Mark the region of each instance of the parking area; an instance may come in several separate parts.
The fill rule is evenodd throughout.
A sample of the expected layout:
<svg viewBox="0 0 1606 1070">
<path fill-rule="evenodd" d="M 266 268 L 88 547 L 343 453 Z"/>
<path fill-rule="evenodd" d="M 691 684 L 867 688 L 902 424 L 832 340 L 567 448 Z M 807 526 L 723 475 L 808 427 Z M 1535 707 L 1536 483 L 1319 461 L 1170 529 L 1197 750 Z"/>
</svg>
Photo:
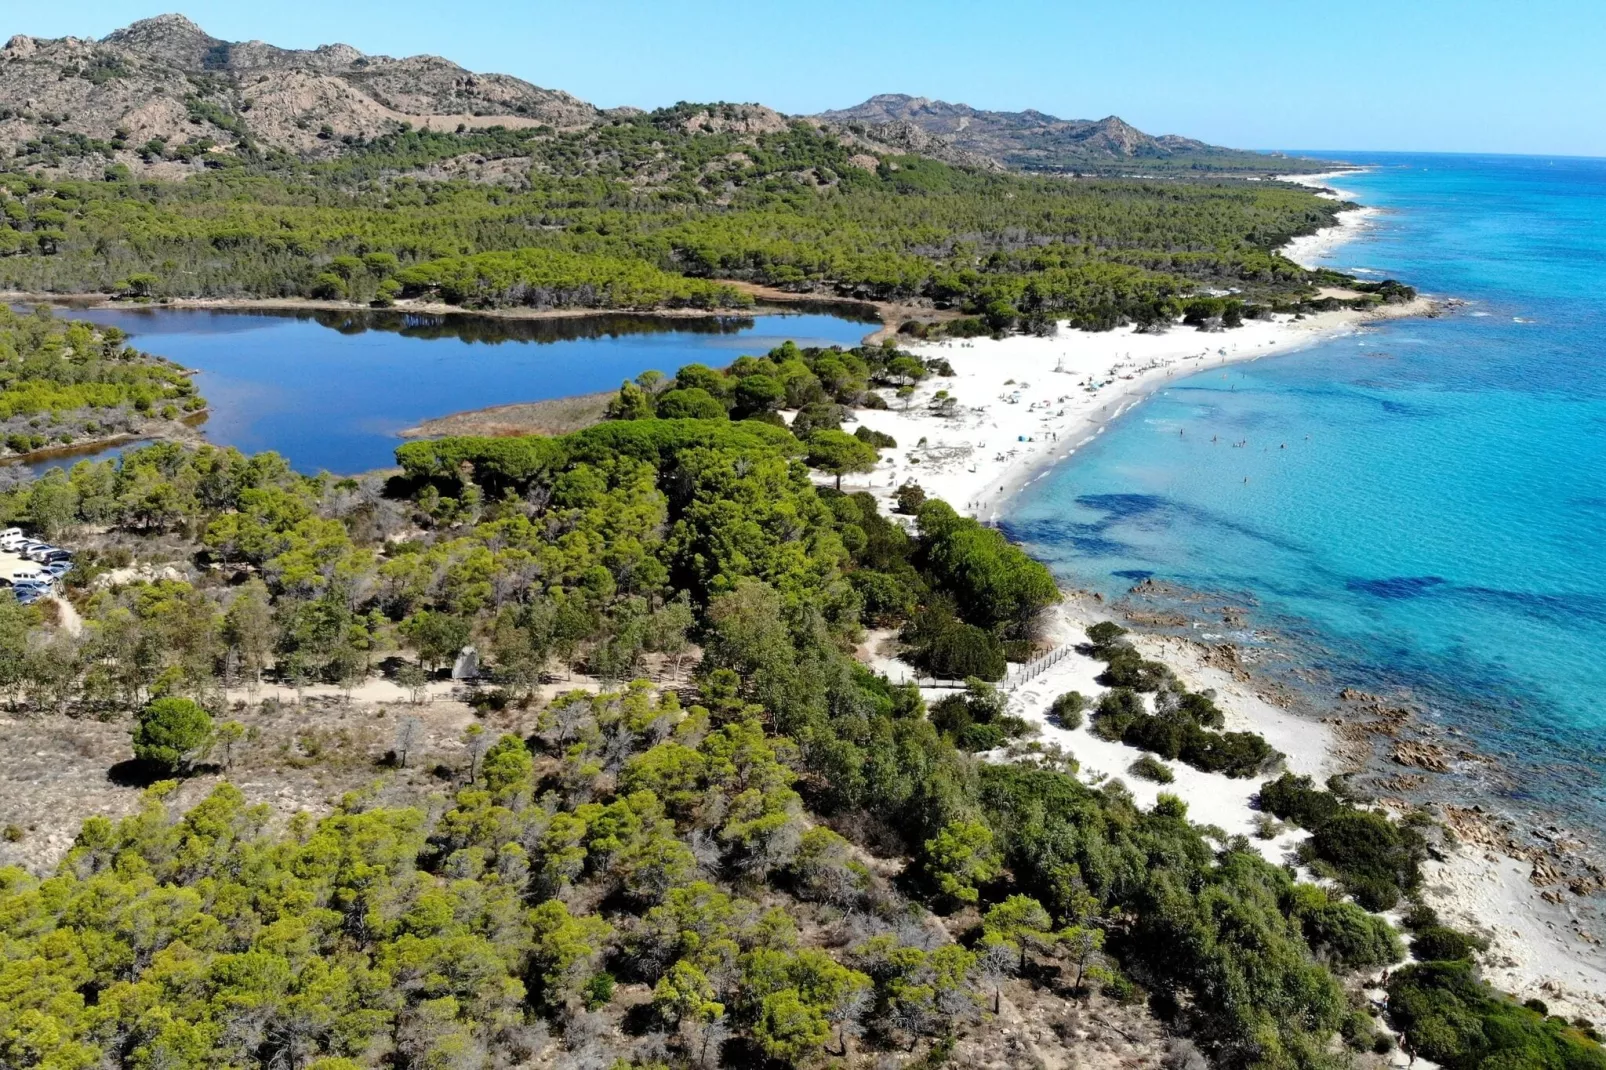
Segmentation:
<svg viewBox="0 0 1606 1070">
<path fill-rule="evenodd" d="M 27 539 L 15 529 L 9 529 L 0 536 L 0 589 L 9 589 L 19 601 L 30 602 L 56 593 L 62 576 L 71 569 L 71 551 L 42 541 Z"/>
</svg>

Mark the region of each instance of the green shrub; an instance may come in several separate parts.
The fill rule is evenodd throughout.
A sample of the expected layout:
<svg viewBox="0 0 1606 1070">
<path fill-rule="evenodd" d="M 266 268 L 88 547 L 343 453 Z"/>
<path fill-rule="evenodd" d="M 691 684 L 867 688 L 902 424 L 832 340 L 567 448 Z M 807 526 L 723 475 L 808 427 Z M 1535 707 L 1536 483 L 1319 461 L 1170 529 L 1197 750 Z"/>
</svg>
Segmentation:
<svg viewBox="0 0 1606 1070">
<path fill-rule="evenodd" d="M 1224 725 L 1224 715 L 1209 695 L 1189 692 L 1185 692 L 1178 698 L 1178 709 L 1201 727 L 1219 729 Z"/>
<path fill-rule="evenodd" d="M 1028 726 L 1024 719 L 1009 717 L 987 724 L 971 724 L 954 737 L 955 744 L 965 751 L 975 752 L 993 750 L 1004 746 L 1023 733 Z"/>
<path fill-rule="evenodd" d="M 1143 658 L 1130 646 L 1116 646 L 1108 649 L 1106 670 L 1098 676 L 1098 682 L 1108 687 L 1123 687 L 1142 692 L 1155 692 L 1171 678 L 1170 671 L 1163 665 Z"/>
<path fill-rule="evenodd" d="M 1414 890 L 1420 882 L 1420 862 L 1425 855 L 1425 844 L 1419 833 L 1393 823 L 1384 814 L 1345 807 L 1334 814 L 1315 829 L 1307 847 L 1314 856 L 1332 865 L 1347 889 L 1368 909 L 1385 910 L 1395 905 L 1400 893 Z"/>
<path fill-rule="evenodd" d="M 700 387 L 671 389 L 657 398 L 655 405 L 657 415 L 664 419 L 708 419 L 721 420 L 729 418 L 724 404 Z"/>
<path fill-rule="evenodd" d="M 1386 919 L 1373 915 L 1354 903 L 1333 899 L 1321 888 L 1311 885 L 1296 885 L 1284 896 L 1282 905 L 1285 911 L 1298 922 L 1311 948 L 1328 956 L 1334 961 L 1349 969 L 1373 968 L 1394 963 L 1404 957 L 1404 949 L 1396 933 Z"/>
<path fill-rule="evenodd" d="M 1158 796 L 1152 811 L 1157 816 L 1181 820 L 1186 818 L 1188 808 L 1186 802 L 1176 795 L 1171 793 L 1161 792 Z"/>
<path fill-rule="evenodd" d="M 1248 733 L 1218 733 L 1204 729 L 1178 710 L 1150 715 L 1141 699 L 1133 689 L 1117 688 L 1106 693 L 1096 707 L 1093 718 L 1093 730 L 1103 738 L 1152 751 L 1163 758 L 1182 761 L 1203 771 L 1221 773 L 1233 777 L 1248 777 L 1260 772 L 1277 754 L 1259 735 Z"/>
<path fill-rule="evenodd" d="M 1161 784 L 1169 784 L 1174 782 L 1176 776 L 1168 766 L 1151 755 L 1146 754 L 1140 757 L 1129 766 L 1128 770 L 1130 774 L 1138 778 Z"/>
<path fill-rule="evenodd" d="M 856 438 L 877 449 L 893 449 L 897 447 L 897 443 L 894 437 L 861 425 L 853 433 Z"/>
<path fill-rule="evenodd" d="M 967 691 L 962 694 L 950 694 L 931 706 L 929 714 L 932 725 L 940 732 L 953 739 L 960 748 L 972 752 L 995 749 L 1024 732 L 1029 727 L 1022 718 L 1005 716 L 1005 698 L 983 679 L 967 679 Z"/>
<path fill-rule="evenodd" d="M 615 977 L 609 972 L 599 972 L 591 977 L 586 983 L 583 994 L 584 1002 L 588 1010 L 596 1010 L 612 1001 L 616 985 Z"/>
<path fill-rule="evenodd" d="M 935 674 L 949 678 L 960 678 L 970 676 L 992 681 L 1001 680 L 1007 669 L 1007 662 L 1001 645 L 992 634 L 976 626 L 960 623 L 935 638 L 927 649 L 925 660 L 926 667 Z"/>
<path fill-rule="evenodd" d="M 1375 1042 L 1376 1032 L 1369 1014 L 1360 1010 L 1355 1010 L 1346 1015 L 1340 1027 L 1340 1034 L 1348 1047 L 1357 1052 L 1371 1049 Z"/>
<path fill-rule="evenodd" d="M 1131 690 L 1119 688 L 1109 691 L 1101 697 L 1093 713 L 1093 731 L 1101 737 L 1113 741 L 1121 741 L 1127 730 L 1139 719 L 1148 714 L 1141 698 Z"/>
<path fill-rule="evenodd" d="M 1343 803 L 1334 795 L 1314 788 L 1310 776 L 1297 777 L 1292 774 L 1286 774 L 1261 786 L 1259 794 L 1261 809 L 1309 830 L 1317 829 L 1329 818 L 1343 808 Z"/>
<path fill-rule="evenodd" d="M 800 409 L 790 425 L 793 434 L 802 439 L 806 439 L 814 432 L 820 430 L 841 430 L 843 415 L 843 407 L 834 403 L 827 402 L 805 405 Z M 854 437 L 869 445 L 873 445 L 862 435 L 855 432 Z"/>
<path fill-rule="evenodd" d="M 906 482 L 897 489 L 896 500 L 898 512 L 908 515 L 915 515 L 927 499 L 926 494 L 919 484 L 914 482 Z"/>
<path fill-rule="evenodd" d="M 1111 622 L 1106 621 L 1093 624 L 1086 629 L 1086 633 L 1091 643 L 1094 656 L 1102 658 L 1126 633 L 1125 629 Z"/>
<path fill-rule="evenodd" d="M 1567 1070 L 1606 1070 L 1606 1050 L 1576 1027 L 1522 1005 L 1495 992 L 1477 978 L 1473 964 L 1464 960 L 1413 964 L 1394 971 L 1387 986 L 1390 1021 L 1403 1036 L 1403 1047 L 1450 1070 L 1514 1070 L 1521 1068 L 1563 1068 Z"/>
<path fill-rule="evenodd" d="M 1481 949 L 1481 942 L 1466 934 L 1448 927 L 1440 925 L 1422 929 L 1416 933 L 1411 943 L 1412 955 L 1421 961 L 1450 961 L 1470 959 L 1474 951 Z"/>
<path fill-rule="evenodd" d="M 1439 917 L 1434 909 L 1421 901 L 1414 901 L 1402 915 L 1401 924 L 1407 930 L 1414 933 L 1430 928 L 1437 927 L 1441 924 Z"/>
<path fill-rule="evenodd" d="M 1058 696 L 1049 707 L 1049 718 L 1063 728 L 1070 730 L 1075 730 L 1083 725 L 1084 713 L 1088 706 L 1088 699 L 1079 692 L 1073 691 Z"/>
</svg>

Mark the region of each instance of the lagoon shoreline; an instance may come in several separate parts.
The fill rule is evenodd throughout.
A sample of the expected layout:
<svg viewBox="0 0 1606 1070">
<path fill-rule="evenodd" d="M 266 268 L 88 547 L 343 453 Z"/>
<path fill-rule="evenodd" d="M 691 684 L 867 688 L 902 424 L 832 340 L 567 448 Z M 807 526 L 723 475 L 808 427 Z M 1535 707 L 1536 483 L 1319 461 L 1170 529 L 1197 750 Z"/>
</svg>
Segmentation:
<svg viewBox="0 0 1606 1070">
<path fill-rule="evenodd" d="M 954 319 L 957 315 L 905 303 L 791 291 L 735 280 L 716 280 L 754 298 L 752 305 L 723 308 L 669 307 L 627 308 L 538 308 L 522 307 L 473 309 L 437 301 L 403 299 L 381 306 L 312 298 L 167 298 L 143 301 L 121 299 L 105 293 L 65 293 L 30 291 L 0 291 L 0 302 L 15 304 L 43 304 L 66 309 L 98 309 L 122 312 L 173 310 L 228 312 L 382 314 L 386 313 L 438 317 L 463 317 L 510 321 L 536 321 L 582 319 L 616 316 L 636 316 L 675 320 L 722 318 L 801 313 L 822 309 L 856 310 L 865 316 L 865 344 L 873 344 L 896 333 L 898 325 L 917 315 L 928 320 Z"/>
</svg>

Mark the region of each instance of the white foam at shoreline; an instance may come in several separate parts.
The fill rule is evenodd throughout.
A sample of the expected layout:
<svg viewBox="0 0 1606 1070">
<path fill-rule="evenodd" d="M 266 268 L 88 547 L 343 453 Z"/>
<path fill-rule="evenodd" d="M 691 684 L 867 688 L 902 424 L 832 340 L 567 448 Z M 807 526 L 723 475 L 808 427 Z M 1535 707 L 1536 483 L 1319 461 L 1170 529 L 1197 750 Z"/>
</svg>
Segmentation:
<svg viewBox="0 0 1606 1070">
<path fill-rule="evenodd" d="M 1361 206 L 1338 214 L 1334 226 L 1323 228 L 1314 234 L 1296 237 L 1279 250 L 1284 256 L 1305 268 L 1312 269 L 1322 266 L 1322 261 L 1330 259 L 1338 248 L 1355 240 L 1374 223 L 1381 211 L 1373 207 Z M 1353 201 L 1353 194 L 1334 186 L 1327 180 L 1361 172 L 1357 168 L 1309 175 L 1295 175 L 1281 176 L 1284 180 L 1319 189 L 1318 196 L 1332 200 Z M 1369 274 L 1379 274 L 1368 269 Z"/>
</svg>

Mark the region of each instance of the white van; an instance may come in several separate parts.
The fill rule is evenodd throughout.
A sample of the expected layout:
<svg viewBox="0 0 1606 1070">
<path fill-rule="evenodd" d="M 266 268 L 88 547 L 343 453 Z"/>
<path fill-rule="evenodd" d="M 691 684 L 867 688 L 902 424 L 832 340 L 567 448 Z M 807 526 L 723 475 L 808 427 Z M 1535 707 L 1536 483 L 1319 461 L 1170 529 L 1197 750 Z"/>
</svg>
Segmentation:
<svg viewBox="0 0 1606 1070">
<path fill-rule="evenodd" d="M 48 586 L 54 582 L 54 577 L 41 568 L 19 568 L 12 571 L 6 578 L 14 585 L 20 582 L 31 583 L 39 583 Z"/>
<path fill-rule="evenodd" d="M 9 552 L 14 552 L 24 542 L 26 537 L 20 528 L 12 527 L 0 532 L 0 549 Z"/>
</svg>

